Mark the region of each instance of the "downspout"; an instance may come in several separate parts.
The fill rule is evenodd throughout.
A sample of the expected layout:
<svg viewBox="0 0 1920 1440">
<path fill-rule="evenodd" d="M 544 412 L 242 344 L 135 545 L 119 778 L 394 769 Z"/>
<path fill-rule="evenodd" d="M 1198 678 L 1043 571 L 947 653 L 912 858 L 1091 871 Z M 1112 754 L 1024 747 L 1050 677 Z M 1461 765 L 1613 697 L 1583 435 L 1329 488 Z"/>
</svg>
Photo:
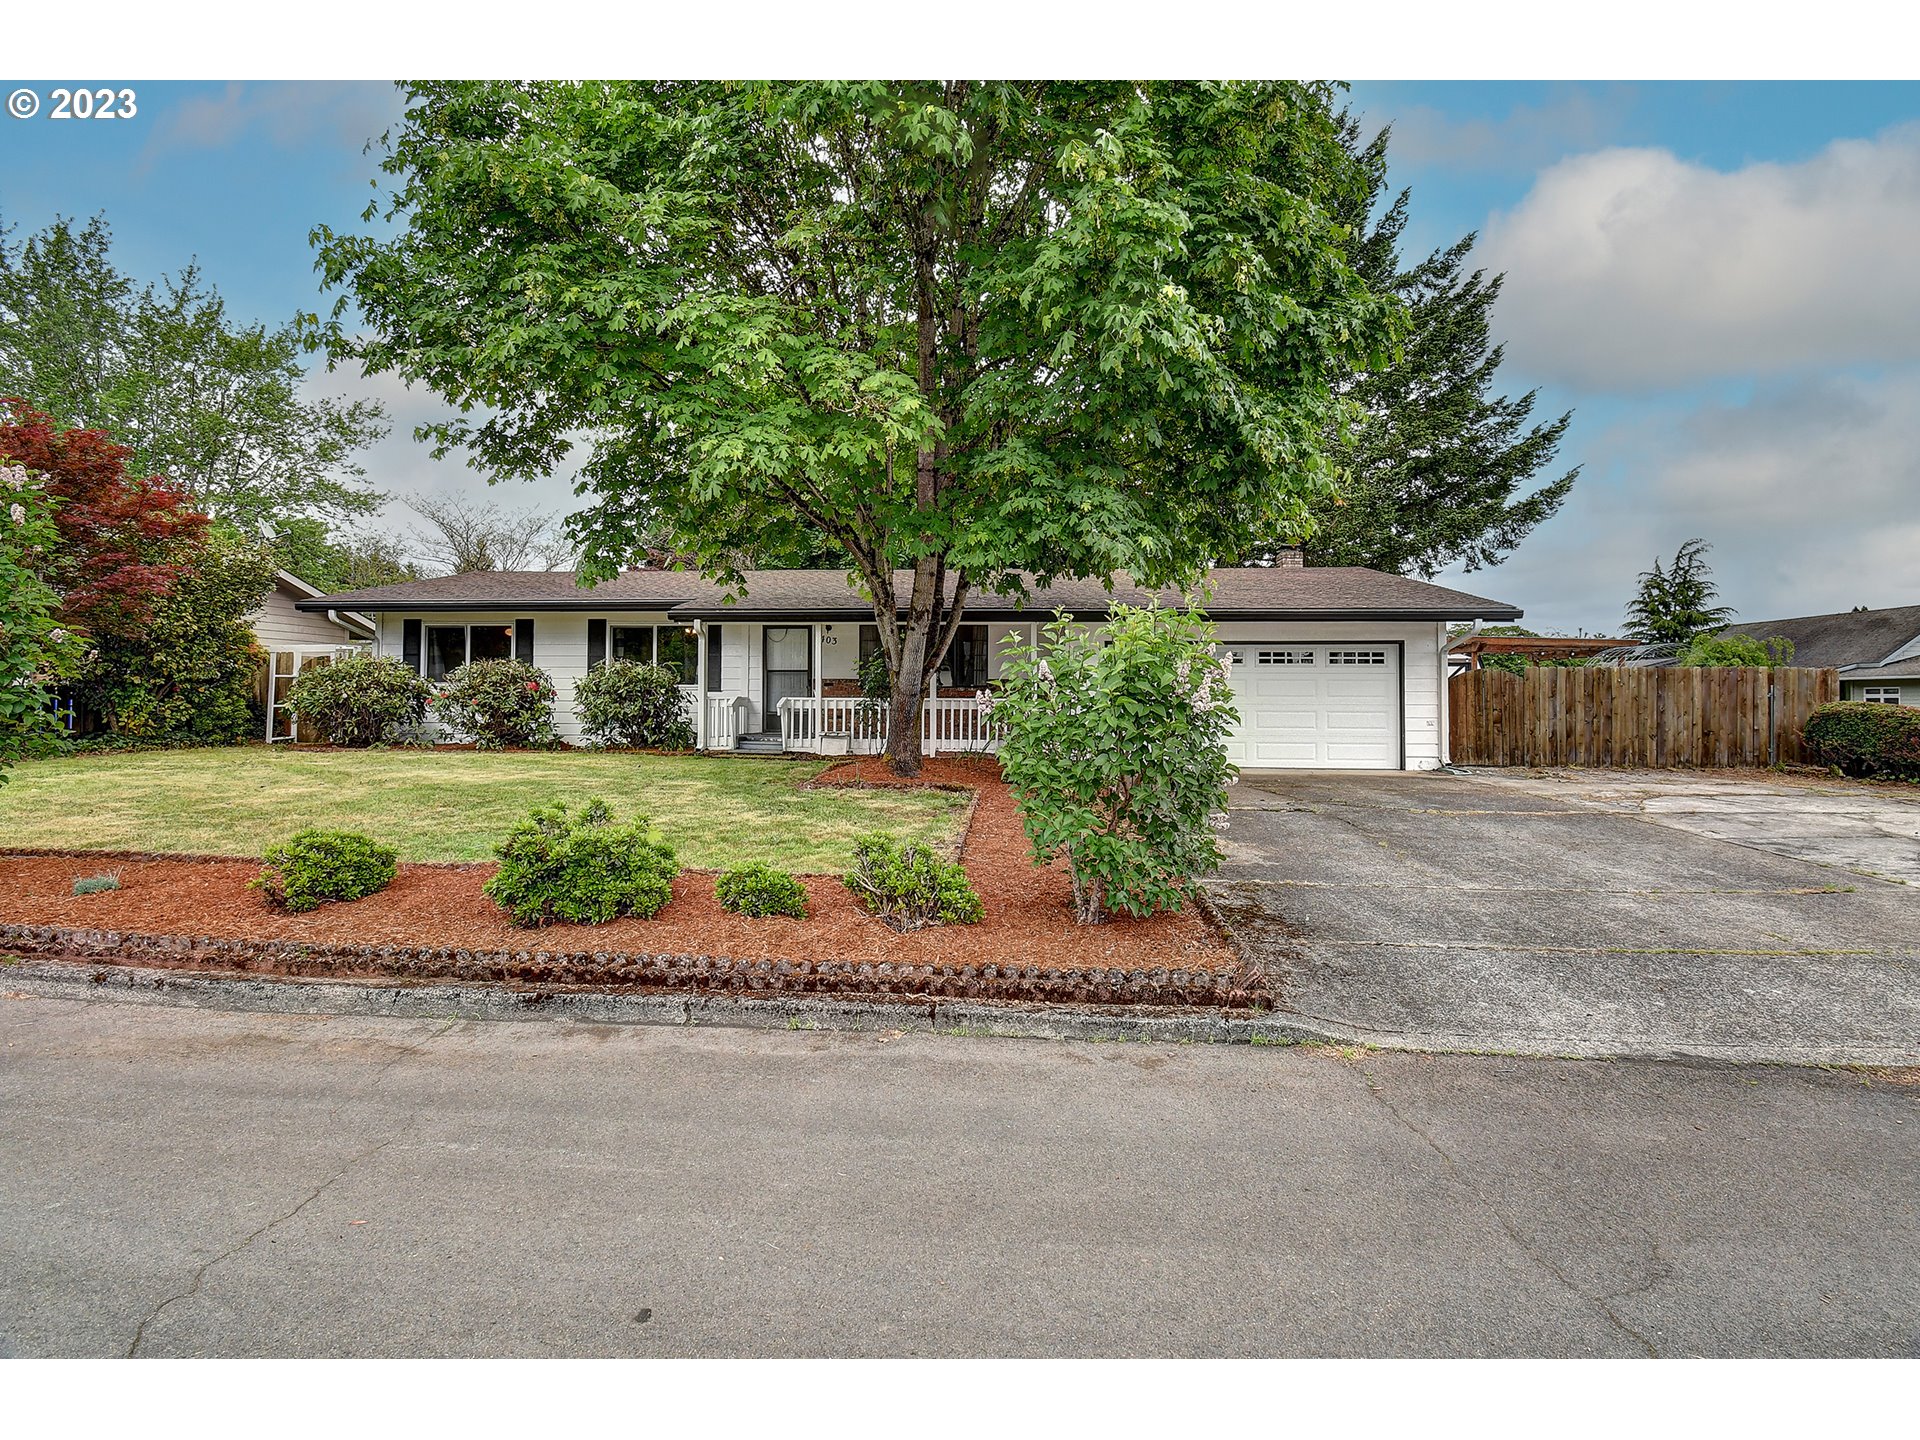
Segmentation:
<svg viewBox="0 0 1920 1440">
<path fill-rule="evenodd" d="M 329 608 L 325 613 L 329 621 L 339 626 L 350 638 L 354 635 L 356 627 L 350 625 L 342 619 L 339 610 Z M 374 638 L 375 651 L 376 657 L 378 652 L 378 633 L 376 628 Z"/>
<path fill-rule="evenodd" d="M 1441 724 L 1440 747 L 1443 757 L 1441 767 L 1442 773 L 1463 774 L 1453 765 L 1450 743 L 1450 676 L 1447 661 L 1452 642 L 1446 637 L 1446 622 L 1440 624 L 1442 644 L 1441 659 Z M 1477 616 L 1461 638 L 1472 639 L 1480 634 L 1483 621 Z M 1470 668 L 1476 671 L 1480 668 L 1477 653 L 1470 659 Z"/>
<path fill-rule="evenodd" d="M 703 751 L 707 750 L 708 727 L 708 714 L 710 707 L 708 680 L 708 649 L 705 618 L 700 618 L 695 621 L 698 662 L 697 667 L 696 722 L 696 750 Z"/>
</svg>

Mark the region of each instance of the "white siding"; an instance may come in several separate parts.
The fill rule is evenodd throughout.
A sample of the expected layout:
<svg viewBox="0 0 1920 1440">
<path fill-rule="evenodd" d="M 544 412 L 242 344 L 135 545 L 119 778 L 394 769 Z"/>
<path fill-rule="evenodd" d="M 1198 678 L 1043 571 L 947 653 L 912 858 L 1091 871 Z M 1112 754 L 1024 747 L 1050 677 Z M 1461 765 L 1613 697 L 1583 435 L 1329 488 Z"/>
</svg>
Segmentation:
<svg viewBox="0 0 1920 1440">
<path fill-rule="evenodd" d="M 328 619 L 324 613 L 309 613 L 295 610 L 293 598 L 277 586 L 265 596 L 261 606 L 248 617 L 247 621 L 261 647 L 270 651 L 356 643 L 352 635 L 343 627 Z"/>
</svg>

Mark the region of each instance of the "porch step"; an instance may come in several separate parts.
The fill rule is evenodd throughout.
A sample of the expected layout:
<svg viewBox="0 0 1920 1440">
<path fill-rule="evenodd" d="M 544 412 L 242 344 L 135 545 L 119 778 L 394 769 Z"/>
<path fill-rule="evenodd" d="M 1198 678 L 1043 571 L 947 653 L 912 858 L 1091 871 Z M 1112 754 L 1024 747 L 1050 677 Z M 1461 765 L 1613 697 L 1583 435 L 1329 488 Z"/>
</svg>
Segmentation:
<svg viewBox="0 0 1920 1440">
<path fill-rule="evenodd" d="M 739 735 L 736 740 L 735 749 L 738 753 L 779 755 L 783 753 L 782 739 L 778 732 L 770 733 L 748 733 Z"/>
</svg>

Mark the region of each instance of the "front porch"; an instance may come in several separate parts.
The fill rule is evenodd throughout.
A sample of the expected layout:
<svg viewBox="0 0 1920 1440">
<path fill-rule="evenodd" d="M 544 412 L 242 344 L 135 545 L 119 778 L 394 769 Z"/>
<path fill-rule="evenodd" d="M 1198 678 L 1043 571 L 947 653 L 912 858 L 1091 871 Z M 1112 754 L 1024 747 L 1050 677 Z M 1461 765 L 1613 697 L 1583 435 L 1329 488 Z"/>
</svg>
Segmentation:
<svg viewBox="0 0 1920 1440">
<path fill-rule="evenodd" d="M 708 695 L 704 744 L 706 750 L 833 755 L 877 755 L 884 750 L 891 723 L 887 703 L 856 696 L 789 696 L 778 699 L 773 712 L 774 728 L 751 730 L 754 706 L 749 695 L 718 693 Z M 1003 736 L 992 721 L 983 695 L 925 699 L 921 718 L 923 754 L 995 752 Z"/>
</svg>

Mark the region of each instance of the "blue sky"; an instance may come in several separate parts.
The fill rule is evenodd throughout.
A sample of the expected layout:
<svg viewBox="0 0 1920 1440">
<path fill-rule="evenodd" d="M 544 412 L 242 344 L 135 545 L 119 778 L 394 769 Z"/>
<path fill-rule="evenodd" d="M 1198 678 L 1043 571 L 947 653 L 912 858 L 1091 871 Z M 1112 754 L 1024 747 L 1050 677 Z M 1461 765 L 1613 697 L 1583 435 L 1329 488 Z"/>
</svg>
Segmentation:
<svg viewBox="0 0 1920 1440">
<path fill-rule="evenodd" d="M 1561 458 L 1585 468 L 1566 507 L 1503 566 L 1450 580 L 1523 607 L 1538 628 L 1612 633 L 1639 570 L 1693 534 L 1709 539 L 1723 596 L 1746 620 L 1920 601 L 1920 115 L 1920 84 L 1355 82 L 1350 101 L 1369 127 L 1393 123 L 1393 182 L 1413 188 L 1409 248 L 1427 249 L 1479 231 L 1478 261 L 1509 276 L 1494 327 L 1508 349 L 1503 388 L 1540 390 L 1540 415 L 1576 412 Z M 141 84 L 137 117 L 121 121 L 0 120 L 0 217 L 27 232 L 60 215 L 108 215 L 122 268 L 150 279 L 195 257 L 240 315 L 275 320 L 322 307 L 306 236 L 315 223 L 356 226 L 375 170 L 362 146 L 399 112 L 386 84 Z M 311 382 L 333 393 L 375 393 L 390 406 L 397 432 L 368 457 L 375 481 L 394 493 L 472 489 L 481 483 L 456 460 L 434 463 L 410 437 L 411 425 L 438 412 L 433 397 L 339 373 Z M 569 487 L 560 479 L 498 493 L 503 502 L 565 508 Z M 387 523 L 404 529 L 407 512 L 392 506 Z"/>
</svg>

